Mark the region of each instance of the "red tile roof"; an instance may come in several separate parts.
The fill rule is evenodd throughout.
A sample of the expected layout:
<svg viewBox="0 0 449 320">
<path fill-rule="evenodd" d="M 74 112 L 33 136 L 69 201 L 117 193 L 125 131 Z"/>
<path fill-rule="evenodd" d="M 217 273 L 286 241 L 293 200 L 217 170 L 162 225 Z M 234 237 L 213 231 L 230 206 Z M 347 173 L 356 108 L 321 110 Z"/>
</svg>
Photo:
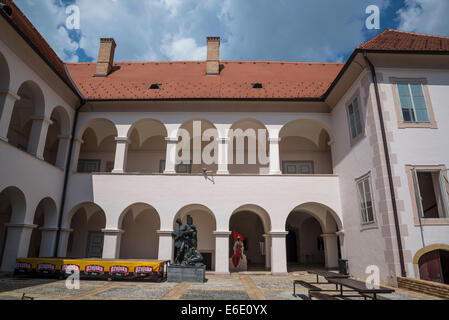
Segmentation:
<svg viewBox="0 0 449 320">
<path fill-rule="evenodd" d="M 33 25 L 19 8 L 15 4 L 12 0 L 0 0 L 0 3 L 3 3 L 9 6 L 12 10 L 12 14 L 7 18 L 16 28 L 37 53 L 43 57 L 46 62 L 67 85 L 75 92 L 77 91 L 72 85 L 64 69 L 64 63 L 53 50 L 50 46 Z"/>
<path fill-rule="evenodd" d="M 11 0 L 0 0 L 11 7 L 13 11 L 12 16 L 8 18 L 30 44 L 74 91 L 79 90 L 85 99 L 92 100 L 172 99 L 322 99 L 331 86 L 345 72 L 344 63 L 316 63 L 229 61 L 220 61 L 221 71 L 219 76 L 206 75 L 206 62 L 126 62 L 114 63 L 113 72 L 106 77 L 94 77 L 96 63 L 67 63 L 66 65 L 77 88 L 73 87 L 64 69 L 64 64 L 27 18 Z M 408 51 L 449 52 L 449 38 L 405 32 L 387 29 L 379 35 L 357 47 L 353 55 L 362 50 L 375 51 Z M 149 90 L 151 84 L 162 84 L 161 89 Z M 252 83 L 261 83 L 264 88 L 258 89 L 252 88 Z"/>
<path fill-rule="evenodd" d="M 114 64 L 113 71 L 106 77 L 93 77 L 95 70 L 95 63 L 68 63 L 67 66 L 70 74 L 82 94 L 88 99 L 197 99 L 201 98 L 210 99 L 246 99 L 250 98 L 275 99 L 318 98 L 322 96 L 340 71 L 344 64 L 340 63 L 303 63 L 281 62 L 254 62 L 220 61 L 221 67 L 220 76 L 206 75 L 206 62 L 123 62 Z M 262 83 L 263 89 L 252 89 L 252 83 Z M 149 89 L 152 84 L 162 84 L 161 89 L 155 90 Z"/>
<path fill-rule="evenodd" d="M 387 29 L 385 31 L 356 48 L 367 50 L 394 51 L 449 51 L 449 38 L 429 35 L 420 34 L 388 29 Z"/>
</svg>

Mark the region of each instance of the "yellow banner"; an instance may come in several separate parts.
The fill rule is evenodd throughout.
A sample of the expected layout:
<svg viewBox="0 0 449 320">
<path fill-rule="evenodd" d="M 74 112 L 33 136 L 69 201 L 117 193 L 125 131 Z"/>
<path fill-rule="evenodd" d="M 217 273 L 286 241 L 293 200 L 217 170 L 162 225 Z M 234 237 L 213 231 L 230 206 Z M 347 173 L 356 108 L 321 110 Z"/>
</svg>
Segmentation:
<svg viewBox="0 0 449 320">
<path fill-rule="evenodd" d="M 24 272 L 29 272 L 33 271 L 47 273 L 76 271 L 94 275 L 100 275 L 106 273 L 110 275 L 127 275 L 132 274 L 141 276 L 163 272 L 164 264 L 168 261 L 140 260 L 134 260 L 92 259 L 74 259 L 40 258 L 16 258 L 16 270 Z"/>
</svg>

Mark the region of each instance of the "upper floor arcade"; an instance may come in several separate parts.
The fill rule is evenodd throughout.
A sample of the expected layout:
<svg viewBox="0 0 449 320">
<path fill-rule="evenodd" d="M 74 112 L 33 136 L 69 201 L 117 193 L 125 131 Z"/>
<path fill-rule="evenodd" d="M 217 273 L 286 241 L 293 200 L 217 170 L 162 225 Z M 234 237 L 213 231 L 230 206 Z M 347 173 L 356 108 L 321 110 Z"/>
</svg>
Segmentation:
<svg viewBox="0 0 449 320">
<path fill-rule="evenodd" d="M 80 173 L 101 172 L 143 174 L 210 174 L 229 175 L 333 174 L 331 121 L 329 113 L 271 112 L 175 112 L 81 112 L 75 136 L 72 171 Z M 210 103 L 210 108 L 214 109 L 214 104 Z"/>
</svg>

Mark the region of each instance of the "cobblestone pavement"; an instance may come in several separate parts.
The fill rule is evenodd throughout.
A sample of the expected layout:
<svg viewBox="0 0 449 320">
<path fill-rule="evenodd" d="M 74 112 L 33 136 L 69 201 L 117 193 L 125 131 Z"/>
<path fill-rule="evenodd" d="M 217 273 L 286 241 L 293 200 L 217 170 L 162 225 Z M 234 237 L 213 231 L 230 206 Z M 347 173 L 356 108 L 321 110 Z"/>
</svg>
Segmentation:
<svg viewBox="0 0 449 320">
<path fill-rule="evenodd" d="M 65 280 L 47 279 L 14 278 L 6 277 L 0 278 L 0 300 L 14 300 L 21 299 L 23 294 L 27 297 L 31 297 L 37 300 L 107 300 L 116 299 L 125 300 L 129 299 L 148 300 L 162 299 L 167 300 L 177 299 L 186 300 L 212 300 L 216 299 L 227 300 L 307 300 L 308 289 L 298 285 L 295 296 L 293 296 L 292 283 L 296 278 L 308 282 L 316 282 L 316 277 L 303 272 L 295 272 L 285 276 L 273 276 L 266 274 L 233 274 L 227 277 L 221 276 L 207 275 L 207 283 L 183 283 L 123 281 L 103 281 L 81 280 L 79 289 L 66 289 Z M 438 298 L 428 295 L 402 289 L 395 289 L 397 292 L 384 296 L 394 300 L 438 300 Z M 334 289 L 334 285 L 320 284 L 319 286 L 324 289 Z"/>
</svg>

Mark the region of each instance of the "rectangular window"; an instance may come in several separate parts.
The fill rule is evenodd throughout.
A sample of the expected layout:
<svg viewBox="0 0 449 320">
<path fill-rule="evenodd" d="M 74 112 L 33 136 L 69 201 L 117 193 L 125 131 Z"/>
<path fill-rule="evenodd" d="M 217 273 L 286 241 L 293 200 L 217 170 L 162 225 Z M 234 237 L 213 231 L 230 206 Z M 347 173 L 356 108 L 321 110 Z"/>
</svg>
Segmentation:
<svg viewBox="0 0 449 320">
<path fill-rule="evenodd" d="M 312 161 L 283 161 L 283 174 L 314 174 L 314 162 Z"/>
<path fill-rule="evenodd" d="M 374 214 L 372 198 L 371 194 L 370 181 L 370 177 L 368 176 L 357 182 L 357 186 L 360 205 L 360 215 L 361 213 L 362 224 L 365 224 L 374 222 Z"/>
<path fill-rule="evenodd" d="M 412 171 L 418 212 L 420 217 L 426 219 L 435 219 L 448 218 L 448 196 L 447 181 L 442 170 L 433 170 L 415 169 Z"/>
<path fill-rule="evenodd" d="M 416 82 L 401 82 L 396 84 L 397 85 L 403 120 L 405 122 L 430 122 L 426 101 L 424 95 L 422 83 Z"/>
<path fill-rule="evenodd" d="M 178 164 L 177 164 L 175 169 L 176 173 L 191 173 L 192 166 L 190 162 L 191 161 L 185 161 Z"/>
<path fill-rule="evenodd" d="M 85 173 L 100 172 L 100 170 L 101 160 L 81 159 L 78 162 L 77 172 L 81 173 Z"/>
<path fill-rule="evenodd" d="M 358 98 L 357 97 L 352 101 L 353 102 L 347 106 L 348 110 L 349 120 L 350 124 L 351 138 L 354 139 L 358 137 L 362 134 L 363 129 L 362 120 L 361 114 L 359 106 Z"/>
</svg>

